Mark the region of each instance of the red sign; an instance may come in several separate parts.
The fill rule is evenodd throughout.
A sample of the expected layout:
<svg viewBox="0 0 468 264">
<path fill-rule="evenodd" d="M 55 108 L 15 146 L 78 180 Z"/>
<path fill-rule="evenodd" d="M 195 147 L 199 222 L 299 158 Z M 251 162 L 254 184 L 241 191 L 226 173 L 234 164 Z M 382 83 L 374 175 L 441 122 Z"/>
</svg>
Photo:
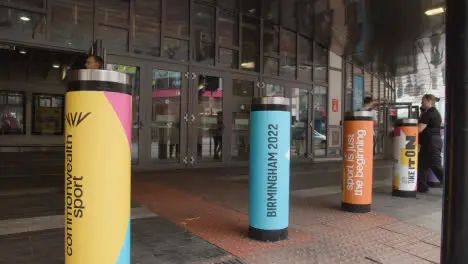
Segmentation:
<svg viewBox="0 0 468 264">
<path fill-rule="evenodd" d="M 332 99 L 332 112 L 338 112 L 339 104 L 339 103 L 338 99 Z"/>
<path fill-rule="evenodd" d="M 389 115 L 392 116 L 397 116 L 398 114 L 398 110 L 396 109 L 389 109 Z"/>
</svg>

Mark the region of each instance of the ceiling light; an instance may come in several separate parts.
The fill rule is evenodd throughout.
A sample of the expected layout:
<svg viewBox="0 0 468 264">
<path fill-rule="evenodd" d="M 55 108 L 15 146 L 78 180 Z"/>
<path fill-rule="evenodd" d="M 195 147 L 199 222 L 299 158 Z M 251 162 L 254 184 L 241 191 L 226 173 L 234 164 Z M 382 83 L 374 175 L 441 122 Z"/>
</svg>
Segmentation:
<svg viewBox="0 0 468 264">
<path fill-rule="evenodd" d="M 25 21 L 30 21 L 31 19 L 29 17 L 25 16 L 21 16 L 20 19 L 20 20 Z"/>
<path fill-rule="evenodd" d="M 19 53 L 21 54 L 25 54 L 28 53 L 24 50 L 20 50 Z"/>
<path fill-rule="evenodd" d="M 445 12 L 445 8 L 441 7 L 436 7 L 438 8 L 433 8 L 426 11 L 425 12 L 426 15 L 428 16 L 432 16 L 444 13 Z"/>
<path fill-rule="evenodd" d="M 53 64 L 52 67 L 55 68 L 60 68 L 60 65 L 58 64 Z"/>
<path fill-rule="evenodd" d="M 255 63 L 253 62 L 244 62 L 246 63 L 241 63 L 241 68 L 250 69 L 254 69 L 255 67 Z"/>
</svg>

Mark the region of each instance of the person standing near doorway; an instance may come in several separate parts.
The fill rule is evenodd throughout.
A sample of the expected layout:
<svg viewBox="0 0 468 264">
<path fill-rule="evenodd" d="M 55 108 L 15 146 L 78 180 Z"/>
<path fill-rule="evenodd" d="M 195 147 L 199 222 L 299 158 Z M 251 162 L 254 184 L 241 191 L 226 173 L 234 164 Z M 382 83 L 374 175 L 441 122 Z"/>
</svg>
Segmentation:
<svg viewBox="0 0 468 264">
<path fill-rule="evenodd" d="M 435 107 L 435 103 L 440 99 L 431 94 L 425 94 L 422 99 L 421 105 L 424 110 L 419 120 L 418 128 L 420 135 L 420 142 L 421 148 L 419 154 L 418 189 L 419 192 L 427 192 L 429 188 L 427 184 L 427 172 L 430 168 L 434 174 L 438 179 L 441 184 L 443 184 L 444 174 L 442 166 L 442 160 L 441 156 L 443 143 L 441 133 L 442 118 L 439 112 Z"/>
<path fill-rule="evenodd" d="M 218 111 L 216 117 L 216 126 L 212 131 L 212 135 L 214 143 L 214 159 L 220 159 L 222 156 L 222 137 L 224 128 L 223 121 L 223 111 Z"/>
<path fill-rule="evenodd" d="M 103 64 L 103 60 L 100 56 L 92 55 L 88 57 L 85 64 L 85 68 L 88 69 L 102 69 Z"/>
</svg>

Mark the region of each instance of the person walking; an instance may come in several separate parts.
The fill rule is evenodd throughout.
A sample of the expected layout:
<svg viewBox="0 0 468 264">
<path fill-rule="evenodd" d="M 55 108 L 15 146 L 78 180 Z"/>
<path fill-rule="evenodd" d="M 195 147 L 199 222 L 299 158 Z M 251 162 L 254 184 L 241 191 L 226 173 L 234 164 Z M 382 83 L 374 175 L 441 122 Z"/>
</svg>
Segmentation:
<svg viewBox="0 0 468 264">
<path fill-rule="evenodd" d="M 431 169 L 434 174 L 438 179 L 441 184 L 443 184 L 444 174 L 441 156 L 443 143 L 441 133 L 442 118 L 439 112 L 435 107 L 435 103 L 440 99 L 431 94 L 425 94 L 422 99 L 421 106 L 424 110 L 419 118 L 418 129 L 421 137 L 419 138 L 421 147 L 419 154 L 418 179 L 418 192 L 427 192 L 429 188 L 427 182 L 428 170 Z"/>
</svg>

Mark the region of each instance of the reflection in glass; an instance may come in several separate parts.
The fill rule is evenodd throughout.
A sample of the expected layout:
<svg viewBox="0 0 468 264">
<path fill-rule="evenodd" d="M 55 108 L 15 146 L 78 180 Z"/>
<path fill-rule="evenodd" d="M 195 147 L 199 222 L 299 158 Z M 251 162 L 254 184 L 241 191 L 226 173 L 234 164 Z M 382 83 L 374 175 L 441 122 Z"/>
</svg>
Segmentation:
<svg viewBox="0 0 468 264">
<path fill-rule="evenodd" d="M 265 22 L 264 26 L 263 47 L 265 56 L 266 55 L 278 55 L 279 51 L 279 27 L 280 26 Z"/>
<path fill-rule="evenodd" d="M 282 86 L 277 84 L 266 84 L 264 89 L 263 90 L 263 96 L 270 97 L 281 96 L 285 96 L 285 87 Z"/>
<path fill-rule="evenodd" d="M 379 97 L 379 80 L 375 75 L 373 78 L 372 96 L 374 99 L 378 99 Z"/>
<path fill-rule="evenodd" d="M 242 80 L 233 80 L 232 87 L 232 95 L 231 99 L 233 103 L 232 113 L 231 157 L 235 160 L 242 160 L 244 161 L 249 159 L 250 147 L 250 132 L 249 128 L 251 104 L 254 90 L 254 82 Z"/>
<path fill-rule="evenodd" d="M 239 33 L 238 35 L 238 17 L 235 13 L 227 11 L 221 10 L 219 12 L 218 24 L 219 28 L 219 45 L 225 47 L 238 47 L 239 43 L 238 42 Z"/>
<path fill-rule="evenodd" d="M 195 57 L 195 61 L 201 63 L 210 65 L 214 65 L 214 52 L 215 44 L 214 46 L 215 38 L 214 40 L 215 30 L 215 8 L 202 4 L 194 3 L 193 17 L 193 28 L 195 40 L 195 52 L 193 53 Z"/>
<path fill-rule="evenodd" d="M 241 0 L 241 6 L 242 10 L 241 11 L 250 15 L 259 16 L 260 14 L 260 7 L 261 1 L 255 0 L 254 1 L 250 0 Z"/>
<path fill-rule="evenodd" d="M 118 1 L 112 0 L 100 0 L 96 1 L 97 7 L 97 17 L 100 24 L 110 25 L 120 27 L 128 27 L 129 23 L 129 16 L 130 0 L 122 0 Z"/>
<path fill-rule="evenodd" d="M 117 27 L 101 25 L 98 28 L 97 34 L 99 39 L 103 39 L 104 44 L 107 49 L 111 51 L 124 52 L 128 52 L 128 41 L 129 37 L 128 30 Z"/>
<path fill-rule="evenodd" d="M 298 54 L 299 58 L 298 79 L 302 81 L 312 81 L 313 58 L 313 41 L 301 35 L 299 37 L 299 49 Z"/>
<path fill-rule="evenodd" d="M 169 36 L 180 37 L 189 37 L 189 0 L 171 0 L 166 2 L 166 19 L 165 28 L 166 32 Z"/>
<path fill-rule="evenodd" d="M 313 99 L 314 107 L 313 106 L 314 114 L 314 129 L 312 137 L 313 139 L 313 147 L 315 156 L 326 156 L 327 140 L 327 108 L 328 92 L 326 87 L 316 86 L 314 90 L 314 101 Z"/>
<path fill-rule="evenodd" d="M 314 69 L 314 73 L 313 73 L 315 81 L 317 82 L 321 82 L 326 83 L 328 80 L 328 70 L 326 66 L 315 66 Z"/>
<path fill-rule="evenodd" d="M 8 91 L 0 91 L 0 134 L 25 134 L 25 112 L 24 114 L 25 106 L 25 95 L 24 93 Z"/>
<path fill-rule="evenodd" d="M 187 40 L 183 40 L 165 37 L 164 42 L 163 56 L 170 59 L 182 61 L 187 61 L 188 59 L 188 42 Z"/>
<path fill-rule="evenodd" d="M 327 49 L 321 46 L 316 44 L 314 48 L 314 60 L 315 64 L 323 66 L 327 66 L 328 64 L 328 55 L 329 57 L 328 51 Z M 362 73 L 362 70 L 359 71 Z"/>
<path fill-rule="evenodd" d="M 135 1 L 135 8 L 134 28 L 133 35 L 134 39 L 133 52 L 139 54 L 143 54 L 158 57 L 156 56 L 160 56 L 160 41 L 161 19 L 161 0 L 155 0 L 151 1 Z"/>
<path fill-rule="evenodd" d="M 89 0 L 82 0 L 79 5 L 66 5 L 52 2 L 51 7 L 51 18 L 50 37 L 53 42 L 64 44 L 71 47 L 76 47 L 85 49 L 89 48 L 92 39 L 93 21 L 93 14 L 92 10 L 93 6 L 93 1 Z"/>
<path fill-rule="evenodd" d="M 22 7 L 29 8 L 27 7 L 38 8 L 43 8 L 44 6 L 44 1 L 42 0 L 0 0 L 0 4 L 2 3 L 11 4 L 18 7 Z"/>
<path fill-rule="evenodd" d="M 269 21 L 276 24 L 279 22 L 279 4 L 280 0 L 264 0 L 263 3 L 263 16 L 264 20 Z"/>
<path fill-rule="evenodd" d="M 259 19 L 243 16 L 242 33 L 242 47 L 241 70 L 254 71 L 259 72 L 259 37 L 260 33 L 259 28 Z"/>
<path fill-rule="evenodd" d="M 327 82 L 328 80 L 328 59 L 329 57 L 328 50 L 319 45 L 315 45 L 314 48 L 314 60 L 315 64 L 314 71 L 314 80 L 317 82 Z"/>
<path fill-rule="evenodd" d="M 292 124 L 291 139 L 291 157 L 307 157 L 307 134 L 309 121 L 308 120 L 308 91 L 304 89 L 292 88 L 291 113 Z M 315 138 L 312 139 L 315 140 Z"/>
<path fill-rule="evenodd" d="M 313 3 L 312 3 L 308 1 L 306 2 L 302 2 L 298 3 L 299 7 L 298 8 L 299 29 L 300 33 L 305 35 L 308 36 L 312 36 L 313 30 L 313 20 L 314 16 L 313 11 Z"/>
<path fill-rule="evenodd" d="M 132 162 L 134 163 L 138 162 L 139 155 L 139 136 L 140 126 L 139 109 L 140 73 L 140 68 L 135 66 L 130 66 L 118 64 L 107 64 L 106 69 L 128 74 L 130 76 L 132 88 L 132 147 L 131 152 Z"/>
<path fill-rule="evenodd" d="M 32 109 L 33 115 L 32 132 L 33 134 L 50 135 L 58 135 L 63 134 L 64 128 L 64 116 L 63 112 L 64 100 L 64 95 L 33 94 L 33 105 Z"/>
<path fill-rule="evenodd" d="M 178 162 L 180 155 L 180 124 L 182 73 L 163 70 L 153 69 L 152 74 L 152 104 L 151 127 L 151 158 L 155 160 L 168 160 Z"/>
<path fill-rule="evenodd" d="M 222 157 L 223 135 L 224 126 L 223 121 L 223 79 L 215 76 L 200 75 L 198 79 L 198 115 L 197 144 L 197 156 L 199 160 L 208 160 L 221 161 Z"/>
<path fill-rule="evenodd" d="M 225 68 L 230 68 L 237 69 L 238 67 L 238 53 L 236 50 L 232 50 L 223 48 L 219 48 L 219 57 L 217 66 L 219 66 Z"/>
<path fill-rule="evenodd" d="M 280 39 L 281 43 L 280 44 L 280 75 L 289 78 L 295 78 L 297 62 L 296 61 L 296 53 L 297 49 L 296 44 L 296 33 L 292 31 L 286 30 L 281 31 Z"/>
<path fill-rule="evenodd" d="M 285 1 L 281 1 L 281 16 L 282 17 L 281 24 L 285 27 L 292 30 L 296 30 L 297 18 L 297 14 L 298 0 L 289 0 Z"/>
<path fill-rule="evenodd" d="M 238 7 L 239 1 L 237 0 L 217 0 L 218 5 L 222 6 L 223 7 L 227 7 L 231 9 L 237 9 Z"/>
<path fill-rule="evenodd" d="M 268 75 L 277 76 L 278 76 L 279 62 L 279 60 L 275 58 L 265 57 L 264 58 L 264 65 L 263 72 Z"/>
<path fill-rule="evenodd" d="M 0 24 L 5 26 L 0 27 L 0 36 L 9 36 L 9 38 L 30 39 L 45 39 L 46 23 L 46 18 L 41 14 L 17 10 L 16 9 L 0 8 Z"/>
</svg>

